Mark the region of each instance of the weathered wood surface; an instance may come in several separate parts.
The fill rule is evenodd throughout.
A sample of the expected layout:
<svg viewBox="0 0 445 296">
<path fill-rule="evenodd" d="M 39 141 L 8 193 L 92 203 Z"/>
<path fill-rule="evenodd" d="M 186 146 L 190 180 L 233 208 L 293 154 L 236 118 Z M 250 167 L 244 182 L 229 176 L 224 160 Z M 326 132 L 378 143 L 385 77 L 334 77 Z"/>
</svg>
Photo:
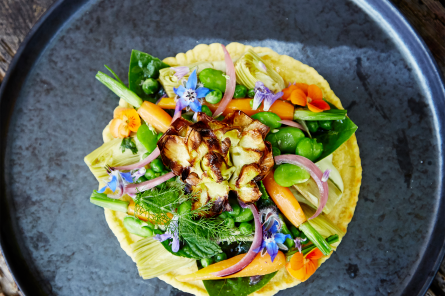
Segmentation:
<svg viewBox="0 0 445 296">
<path fill-rule="evenodd" d="M 28 32 L 39 18 L 55 0 L 0 0 L 0 83 L 1 83 L 10 63 L 16 52 Z M 445 0 L 392 0 L 424 40 L 435 58 L 443 74 L 445 74 Z M 13 281 L 11 276 L 6 266 L 3 258 L 0 253 L 0 296 L 9 295 L 21 295 Z M 435 280 L 431 288 L 425 295 L 433 296 L 445 295 L 445 261 L 444 261 L 439 272 L 436 276 Z"/>
</svg>

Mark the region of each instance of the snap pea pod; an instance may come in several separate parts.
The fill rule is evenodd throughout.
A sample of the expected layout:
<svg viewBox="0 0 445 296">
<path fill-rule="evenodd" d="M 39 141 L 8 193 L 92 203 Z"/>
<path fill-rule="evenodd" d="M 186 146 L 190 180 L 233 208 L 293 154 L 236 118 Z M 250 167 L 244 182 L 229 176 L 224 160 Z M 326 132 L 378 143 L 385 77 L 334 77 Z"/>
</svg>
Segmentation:
<svg viewBox="0 0 445 296">
<path fill-rule="evenodd" d="M 253 230 L 253 228 L 251 224 L 247 222 L 242 222 L 239 227 L 240 233 L 246 235 L 251 234 Z"/>
<path fill-rule="evenodd" d="M 154 129 L 150 129 L 148 125 L 144 124 L 142 124 L 138 129 L 137 133 L 137 137 L 139 141 L 143 144 L 143 146 L 147 149 L 148 153 L 150 153 L 155 150 L 157 143 L 157 134 L 155 130 Z"/>
<path fill-rule="evenodd" d="M 282 214 L 280 212 L 279 217 L 280 221 L 282 225 L 281 228 L 281 233 L 285 234 L 285 235 L 287 234 L 291 236 L 293 236 L 292 235 L 287 226 L 285 222 L 285 220 Z M 292 248 L 295 244 L 295 243 L 292 239 L 288 238 L 287 237 L 284 243 L 289 249 Z"/>
<path fill-rule="evenodd" d="M 125 227 L 130 233 L 135 234 L 142 237 L 148 237 L 153 236 L 153 231 L 154 225 L 149 222 L 148 223 L 143 221 L 142 221 L 136 217 L 132 216 L 127 216 L 123 219 L 123 223 Z"/>
<path fill-rule="evenodd" d="M 253 219 L 253 215 L 252 211 L 248 208 L 244 208 L 240 214 L 236 217 L 235 218 L 235 222 L 247 222 L 252 220 Z"/>
<path fill-rule="evenodd" d="M 280 128 L 281 126 L 281 122 L 280 124 L 281 119 L 278 115 L 272 112 L 260 112 L 251 116 L 251 118 L 258 120 L 262 123 L 268 126 L 272 129 Z"/>
</svg>

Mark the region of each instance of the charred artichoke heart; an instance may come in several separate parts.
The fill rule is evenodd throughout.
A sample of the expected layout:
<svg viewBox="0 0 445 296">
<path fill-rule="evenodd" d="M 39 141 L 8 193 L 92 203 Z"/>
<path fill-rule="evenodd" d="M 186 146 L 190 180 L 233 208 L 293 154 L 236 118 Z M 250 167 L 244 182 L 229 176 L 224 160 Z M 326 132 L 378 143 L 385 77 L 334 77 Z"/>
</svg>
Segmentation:
<svg viewBox="0 0 445 296">
<path fill-rule="evenodd" d="M 211 216 L 221 213 L 228 205 L 228 199 L 229 191 L 235 191 L 240 200 L 247 204 L 251 204 L 260 198 L 261 194 L 255 182 L 261 180 L 268 174 L 274 163 L 271 144 L 264 140 L 270 128 L 240 111 L 236 111 L 227 115 L 223 121 L 217 121 L 201 112 L 197 113 L 197 120 L 194 124 L 182 118 L 178 118 L 160 139 L 158 143 L 163 163 L 192 188 L 198 197 L 192 207 L 196 209 L 211 202 L 213 207 L 203 215 Z"/>
</svg>

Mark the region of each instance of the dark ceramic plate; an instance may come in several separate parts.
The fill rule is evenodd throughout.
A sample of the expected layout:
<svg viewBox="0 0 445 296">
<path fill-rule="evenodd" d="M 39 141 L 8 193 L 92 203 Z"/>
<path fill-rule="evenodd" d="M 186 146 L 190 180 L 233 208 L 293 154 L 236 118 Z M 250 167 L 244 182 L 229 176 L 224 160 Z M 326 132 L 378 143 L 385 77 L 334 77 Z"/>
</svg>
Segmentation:
<svg viewBox="0 0 445 296">
<path fill-rule="evenodd" d="M 1 210 L 1 246 L 6 259 L 22 291 L 27 295 L 53 294 L 60 295 L 175 295 L 184 294 L 157 279 L 144 281 L 138 276 L 136 266 L 120 247 L 106 223 L 101 209 L 89 203 L 89 195 L 97 185 L 82 158 L 102 143 L 101 133 L 119 99 L 93 77 L 106 63 L 121 77 L 126 77 L 131 49 L 138 49 L 162 58 L 186 51 L 201 43 L 237 41 L 255 46 L 267 46 L 282 54 L 286 54 L 314 67 L 326 78 L 359 128 L 357 134 L 363 165 L 363 181 L 358 204 L 347 234 L 338 250 L 309 281 L 295 288 L 282 291 L 280 295 L 420 295 L 425 292 L 439 265 L 444 249 L 445 206 L 443 192 L 443 148 L 445 99 L 443 85 L 434 62 L 424 44 L 395 8 L 388 1 L 235 1 L 128 1 L 104 0 L 100 1 L 58 1 L 33 29 L 16 55 L 1 89 Z"/>
</svg>

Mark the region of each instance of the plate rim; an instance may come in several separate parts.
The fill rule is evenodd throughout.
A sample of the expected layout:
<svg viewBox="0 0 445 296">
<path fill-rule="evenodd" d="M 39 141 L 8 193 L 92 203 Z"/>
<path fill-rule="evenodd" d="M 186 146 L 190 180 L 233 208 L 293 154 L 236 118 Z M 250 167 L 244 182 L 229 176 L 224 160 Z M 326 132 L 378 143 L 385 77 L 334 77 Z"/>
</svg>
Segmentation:
<svg viewBox="0 0 445 296">
<path fill-rule="evenodd" d="M 367 15 L 377 22 L 376 18 L 381 18 L 393 32 L 396 36 L 389 36 L 392 41 L 397 36 L 402 44 L 396 44 L 399 50 L 408 50 L 409 55 L 404 55 L 404 59 L 413 58 L 410 64 L 417 65 L 417 75 L 423 76 L 431 91 L 424 96 L 429 96 L 431 101 L 438 102 L 442 105 L 436 107 L 437 125 L 440 129 L 438 134 L 439 140 L 445 138 L 445 94 L 444 80 L 435 60 L 422 38 L 396 7 L 387 0 L 353 0 Z M 12 96 L 13 100 L 6 100 L 8 82 L 16 80 L 21 84 L 26 81 L 28 74 L 50 41 L 60 30 L 69 18 L 60 18 L 58 14 L 72 16 L 89 0 L 72 1 L 64 0 L 58 0 L 52 4 L 31 29 L 17 51 L 1 84 L 0 92 L 0 133 L 6 140 L 10 121 L 17 96 Z M 18 250 L 17 234 L 14 230 L 14 222 L 11 218 L 11 208 L 6 187 L 6 141 L 2 141 L 0 147 L 0 212 L 1 216 L 0 231 L 0 251 L 3 255 L 6 263 L 17 285 L 24 295 L 46 295 L 42 288 L 46 283 L 31 272 L 33 262 L 27 262 L 23 256 Z M 435 237 L 435 243 L 430 239 L 420 260 L 416 270 L 411 277 L 419 280 L 409 282 L 402 293 L 404 295 L 413 295 L 413 291 L 418 295 L 424 295 L 435 276 L 445 255 L 445 225 L 445 208 L 444 181 L 437 185 L 439 198 L 433 230 L 432 228 L 430 237 Z M 439 141 L 438 149 L 442 156 L 442 161 L 439 165 L 439 172 L 442 177 L 445 163 L 443 141 Z M 25 68 L 18 69 L 24 58 L 27 63 Z M 29 50 L 37 45 L 38 51 L 30 54 Z M 56 26 L 48 26 L 54 22 L 60 24 Z M 424 269 L 429 266 L 430 272 L 426 273 Z M 21 72 L 27 74 L 21 76 L 17 74 Z M 19 94 L 19 89 L 11 92 Z M 434 256 L 429 256 L 431 250 Z"/>
</svg>

